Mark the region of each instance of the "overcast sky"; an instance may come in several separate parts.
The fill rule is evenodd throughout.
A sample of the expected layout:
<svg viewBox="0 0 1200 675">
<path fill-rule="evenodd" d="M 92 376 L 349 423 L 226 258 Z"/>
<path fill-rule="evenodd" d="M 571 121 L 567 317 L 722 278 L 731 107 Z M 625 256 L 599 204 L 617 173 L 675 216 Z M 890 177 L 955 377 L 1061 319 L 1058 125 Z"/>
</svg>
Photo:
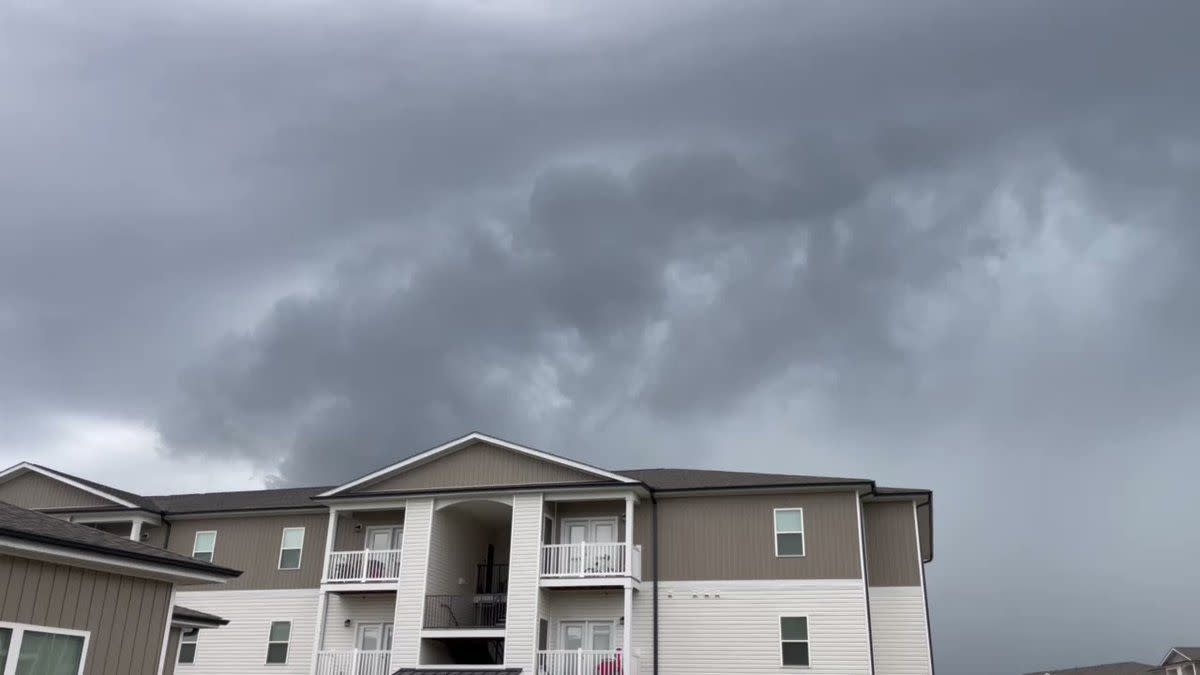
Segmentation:
<svg viewBox="0 0 1200 675">
<path fill-rule="evenodd" d="M 743 2 L 671 1 L 362 2 L 189 0 L 90 3 L 17 0 L 0 4 L 0 461 L 32 459 L 142 493 L 333 483 L 473 429 L 613 467 L 676 466 L 858 476 L 937 492 L 937 558 L 928 568 L 936 660 L 943 675 L 988 675 L 1126 659 L 1157 661 L 1169 646 L 1200 642 L 1200 528 L 1196 528 L 1200 382 L 1200 2 Z"/>
</svg>

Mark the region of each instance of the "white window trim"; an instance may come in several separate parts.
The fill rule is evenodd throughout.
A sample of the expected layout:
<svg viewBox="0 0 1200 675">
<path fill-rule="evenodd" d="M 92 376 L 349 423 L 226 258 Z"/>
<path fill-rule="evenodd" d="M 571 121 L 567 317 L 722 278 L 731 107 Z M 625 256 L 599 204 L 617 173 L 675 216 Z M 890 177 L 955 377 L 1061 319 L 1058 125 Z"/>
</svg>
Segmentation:
<svg viewBox="0 0 1200 675">
<path fill-rule="evenodd" d="M 269 666 L 288 666 L 291 655 L 291 643 L 292 633 L 294 629 L 294 619 L 272 619 L 268 622 L 267 629 L 267 633 L 266 648 L 264 652 L 264 665 Z M 271 627 L 276 623 L 289 623 L 289 635 L 287 642 L 271 641 Z M 284 662 L 276 663 L 269 662 L 269 649 L 272 644 L 286 644 L 288 646 Z"/>
<path fill-rule="evenodd" d="M 198 658 L 198 638 L 200 633 L 199 629 L 196 629 L 196 641 L 185 644 L 195 644 L 196 648 L 191 662 L 184 663 L 179 660 L 184 643 L 184 634 L 186 630 L 190 630 L 196 627 L 183 627 L 181 631 L 175 661 L 176 667 L 180 666 L 191 667 L 195 665 Z"/>
<path fill-rule="evenodd" d="M 774 537 L 775 557 L 796 557 L 794 558 L 806 557 L 807 551 L 807 538 L 805 530 L 804 509 L 801 507 L 783 507 L 773 509 L 773 522 L 772 522 Z M 800 554 L 780 554 L 778 545 L 780 534 L 799 534 L 802 536 L 803 550 L 804 552 Z M 778 513 L 781 512 L 797 511 L 800 513 L 801 521 L 801 529 L 797 531 L 788 530 L 783 532 L 778 529 Z"/>
<path fill-rule="evenodd" d="M 3 666 L 3 673 L 15 673 L 25 632 L 29 631 L 78 637 L 83 637 L 83 646 L 77 675 L 82 675 L 88 656 L 88 651 L 90 640 L 90 631 L 75 630 L 29 624 L 6 622 L 0 622 L 0 628 L 10 629 L 12 633 L 7 661 Z"/>
<path fill-rule="evenodd" d="M 792 613 L 794 614 L 780 614 L 777 621 L 777 633 L 779 645 L 779 662 L 781 668 L 792 669 L 811 669 L 814 661 L 812 645 L 811 624 L 809 616 L 805 614 Z M 790 665 L 784 663 L 783 650 L 784 643 L 800 643 L 802 642 L 808 645 L 808 665 Z M 804 618 L 806 623 L 806 634 L 807 638 L 804 640 L 784 640 L 782 633 L 782 623 L 784 618 Z"/>
<path fill-rule="evenodd" d="M 281 538 L 281 542 L 277 569 L 283 571 L 296 571 L 301 569 L 304 545 L 305 541 L 305 527 L 286 527 L 282 529 Z M 286 568 L 282 567 L 283 559 L 283 555 L 286 550 L 298 550 L 296 549 L 285 549 L 284 545 L 288 531 L 295 531 L 300 530 L 300 545 L 298 548 L 300 555 L 297 562 L 297 566 L 293 568 L 292 567 Z"/>
<path fill-rule="evenodd" d="M 206 551 L 212 557 L 206 562 L 214 563 L 215 559 L 215 551 L 218 534 L 216 530 L 207 530 L 205 531 L 197 531 L 194 536 L 193 545 L 192 557 L 195 558 L 198 551 L 197 547 L 200 535 L 209 534 L 213 535 L 212 551 Z"/>
</svg>

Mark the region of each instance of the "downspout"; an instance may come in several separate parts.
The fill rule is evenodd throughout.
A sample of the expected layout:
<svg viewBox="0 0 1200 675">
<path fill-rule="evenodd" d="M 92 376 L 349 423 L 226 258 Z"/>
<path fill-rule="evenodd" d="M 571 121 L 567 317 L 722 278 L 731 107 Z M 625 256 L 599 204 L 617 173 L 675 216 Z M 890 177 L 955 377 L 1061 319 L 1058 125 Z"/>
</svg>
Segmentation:
<svg viewBox="0 0 1200 675">
<path fill-rule="evenodd" d="M 652 621 L 653 675 L 659 675 L 659 567 L 658 514 L 658 503 L 653 491 L 651 489 L 650 494 L 652 505 L 652 545 L 653 549 L 652 570 L 653 577 L 652 584 Z"/>
</svg>

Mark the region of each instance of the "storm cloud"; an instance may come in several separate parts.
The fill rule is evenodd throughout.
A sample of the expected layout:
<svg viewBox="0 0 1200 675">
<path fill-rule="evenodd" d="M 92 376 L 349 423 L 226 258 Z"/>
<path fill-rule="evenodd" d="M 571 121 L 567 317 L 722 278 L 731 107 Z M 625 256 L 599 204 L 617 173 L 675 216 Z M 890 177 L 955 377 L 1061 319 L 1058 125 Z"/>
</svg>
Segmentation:
<svg viewBox="0 0 1200 675">
<path fill-rule="evenodd" d="M 1200 383 L 1200 79 L 1194 3 L 711 3 L 190 3 L 9 3 L 0 10 L 0 452 L 11 461 L 33 457 L 143 491 L 335 482 L 472 429 L 578 456 L 606 467 L 681 466 L 860 476 L 937 491 L 937 560 L 928 568 L 936 659 L 943 673 L 997 674 L 1125 659 L 1154 660 L 1170 645 L 1193 642 L 1200 540 L 1192 523 Z"/>
</svg>

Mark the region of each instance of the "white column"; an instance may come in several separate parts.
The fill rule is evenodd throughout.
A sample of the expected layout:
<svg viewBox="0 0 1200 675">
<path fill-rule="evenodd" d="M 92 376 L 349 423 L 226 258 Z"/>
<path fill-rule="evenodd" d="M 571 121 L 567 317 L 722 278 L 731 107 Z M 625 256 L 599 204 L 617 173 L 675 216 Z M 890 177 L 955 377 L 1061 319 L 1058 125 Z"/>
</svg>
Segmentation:
<svg viewBox="0 0 1200 675">
<path fill-rule="evenodd" d="M 400 573 L 396 588 L 396 600 L 393 622 L 393 644 L 391 670 L 419 666 L 420 652 L 420 634 L 422 627 L 433 522 L 434 500 L 430 498 L 419 498 L 406 501 Z"/>
<path fill-rule="evenodd" d="M 310 666 L 310 673 L 316 675 L 318 664 L 318 653 L 322 648 L 327 619 L 327 592 L 321 590 L 318 596 L 318 604 L 316 614 L 316 622 Z"/>
<path fill-rule="evenodd" d="M 541 552 L 543 509 L 543 495 L 539 493 L 516 494 L 513 499 L 506 622 L 505 630 L 504 665 L 510 668 L 519 668 L 528 673 L 535 673 L 540 592 L 540 573 L 539 564 Z"/>
<path fill-rule="evenodd" d="M 139 519 L 132 520 L 130 539 L 133 541 L 140 541 L 143 522 Z"/>
<path fill-rule="evenodd" d="M 629 585 L 625 587 L 624 592 L 623 653 L 622 659 L 627 673 L 629 671 L 632 655 L 632 631 L 633 609 L 633 595 L 632 580 Z"/>
<path fill-rule="evenodd" d="M 626 576 L 632 578 L 633 547 L 634 543 L 633 530 L 635 497 L 631 494 L 626 496 L 625 501 L 625 569 Z"/>
<path fill-rule="evenodd" d="M 634 495 L 626 495 L 625 512 L 625 550 L 626 558 L 625 567 L 627 579 L 624 591 L 623 653 L 622 660 L 627 673 L 631 667 L 632 649 L 633 590 L 633 557 L 634 535 L 633 527 L 634 519 Z"/>
<path fill-rule="evenodd" d="M 328 520 L 326 541 L 324 554 L 321 580 L 323 582 L 328 578 L 328 574 L 331 554 L 333 551 L 338 518 L 338 513 L 337 509 L 331 507 Z"/>
</svg>

